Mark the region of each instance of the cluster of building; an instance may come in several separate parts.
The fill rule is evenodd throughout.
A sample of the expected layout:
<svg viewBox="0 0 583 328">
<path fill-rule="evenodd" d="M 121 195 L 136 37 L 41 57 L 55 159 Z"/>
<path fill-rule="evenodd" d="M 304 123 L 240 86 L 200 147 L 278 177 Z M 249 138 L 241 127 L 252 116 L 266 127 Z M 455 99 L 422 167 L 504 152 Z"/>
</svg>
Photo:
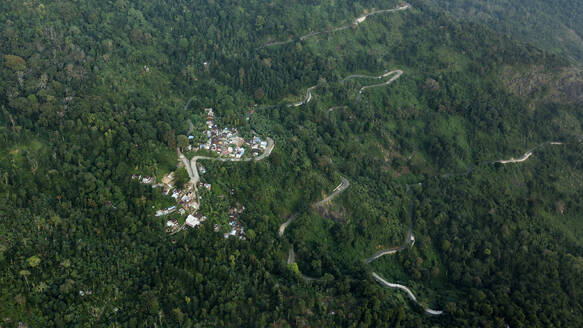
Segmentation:
<svg viewBox="0 0 583 328">
<path fill-rule="evenodd" d="M 160 217 L 158 216 L 163 216 L 167 215 L 176 211 L 176 206 L 172 206 L 170 207 L 165 209 L 159 210 L 156 211 L 155 216 Z"/>
<path fill-rule="evenodd" d="M 210 191 L 212 187 L 209 183 L 199 182 L 196 187 L 189 183 L 183 189 L 175 188 L 174 183 L 174 171 L 162 178 L 157 185 L 154 177 L 133 174 L 131 179 L 136 179 L 145 184 L 151 184 L 153 188 L 161 188 L 164 195 L 169 195 L 176 200 L 176 204 L 164 209 L 157 210 L 155 214 L 158 218 L 176 212 L 187 218 L 182 226 L 175 217 L 170 219 L 166 222 L 166 231 L 172 233 L 181 230 L 186 226 L 194 228 L 206 221 L 207 217 L 197 212 L 201 198 L 198 194 L 197 190 L 204 188 Z M 207 142 L 195 147 L 189 145 L 188 150 L 206 149 L 214 152 L 220 156 L 241 159 L 246 153 L 251 153 L 251 156 L 257 156 L 266 151 L 268 144 L 259 137 L 255 137 L 248 141 L 238 136 L 238 129 L 219 129 L 214 121 L 214 114 L 212 108 L 206 108 L 206 123 L 208 128 L 206 132 Z M 229 209 L 229 220 L 230 232 L 224 234 L 225 239 L 234 236 L 245 240 L 245 233 L 239 217 L 245 208 L 238 208 L 234 207 Z M 202 165 L 198 164 L 198 171 L 203 174 L 207 171 Z M 220 227 L 215 224 L 215 231 L 220 231 Z M 194 136 L 189 136 L 189 140 L 194 140 Z M 253 114 L 253 109 L 249 114 Z"/>
<path fill-rule="evenodd" d="M 257 156 L 265 151 L 268 144 L 267 141 L 263 141 L 260 137 L 254 137 L 251 141 L 247 141 L 238 136 L 238 131 L 235 127 L 231 129 L 227 128 L 219 129 L 215 123 L 214 118 L 214 114 L 212 108 L 205 109 L 207 115 L 206 119 L 207 131 L 206 129 L 207 142 L 201 144 L 196 146 L 189 145 L 189 150 L 195 150 L 202 149 L 209 150 L 223 157 L 232 157 L 230 158 L 240 159 L 244 157 L 247 150 L 250 150 L 252 156 Z M 189 136 L 189 140 L 193 140 L 195 136 Z"/>
<path fill-rule="evenodd" d="M 241 223 L 239 220 L 239 215 L 244 211 L 245 207 L 244 206 L 240 208 L 231 207 L 229 211 L 229 224 L 231 228 L 231 230 L 229 233 L 225 233 L 223 237 L 228 238 L 232 236 L 238 237 L 241 239 L 245 240 L 245 233 Z"/>
<path fill-rule="evenodd" d="M 193 228 L 201 224 L 202 222 L 206 221 L 207 217 L 199 213 L 195 213 L 193 214 L 189 214 L 185 222 L 185 224 Z"/>
<path fill-rule="evenodd" d="M 141 183 L 146 184 L 151 184 L 154 180 L 153 178 L 149 176 L 145 176 L 134 174 L 133 173 L 132 178 L 133 180 L 137 180 Z"/>
<path fill-rule="evenodd" d="M 161 187 L 163 195 L 169 195 L 176 200 L 176 204 L 164 209 L 160 209 L 155 212 L 155 216 L 159 217 L 168 215 L 177 211 L 178 211 L 180 215 L 185 215 L 189 213 L 194 213 L 198 208 L 198 202 L 196 202 L 196 194 L 192 186 L 188 185 L 183 189 L 175 188 L 174 183 L 174 171 L 169 174 L 164 176 L 159 184 L 154 184 L 155 180 L 154 178 L 148 176 L 132 175 L 132 179 L 136 179 L 145 184 L 152 184 L 153 187 Z M 174 221 L 171 220 L 167 222 L 167 226 L 170 230 L 175 226 Z"/>
</svg>

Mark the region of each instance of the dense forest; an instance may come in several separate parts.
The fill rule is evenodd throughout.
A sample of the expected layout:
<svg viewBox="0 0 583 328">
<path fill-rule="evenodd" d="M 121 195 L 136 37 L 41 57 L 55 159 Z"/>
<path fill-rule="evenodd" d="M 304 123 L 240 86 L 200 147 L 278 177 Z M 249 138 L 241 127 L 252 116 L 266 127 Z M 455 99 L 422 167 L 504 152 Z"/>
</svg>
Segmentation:
<svg viewBox="0 0 583 328">
<path fill-rule="evenodd" d="M 498 31 L 510 34 L 519 39 L 531 42 L 541 48 L 556 53 L 561 54 L 580 63 L 583 59 L 583 8 L 580 1 L 564 0 L 547 1 L 531 0 L 523 0 L 515 1 L 505 0 L 492 2 L 452 0 L 443 1 L 427 0 L 419 0 L 428 5 L 438 7 L 457 17 L 482 23 Z"/>
<path fill-rule="evenodd" d="M 576 63 L 581 53 L 570 40 L 557 44 L 551 25 L 544 29 L 544 44 L 530 43 L 538 25 L 525 25 L 517 34 L 512 20 L 524 6 L 514 1 L 515 10 L 496 17 L 504 27 L 491 26 L 492 17 L 475 14 L 478 19 L 460 20 L 452 14 L 454 6 L 477 13 L 469 3 L 447 2 L 441 8 L 428 1 L 412 1 L 408 9 L 369 16 L 359 25 L 353 21 L 364 14 L 405 5 L 396 1 L 181 1 L 18 1 L 0 2 L 0 269 L 0 327 L 214 327 L 218 326 L 415 327 L 518 327 L 583 327 L 583 125 L 583 75 Z M 171 198 L 131 178 L 135 174 L 161 176 L 178 168 L 177 147 L 193 123 L 197 137 L 204 131 L 204 108 L 212 107 L 220 124 L 274 138 L 276 147 L 267 159 L 242 163 L 207 161 L 204 180 L 213 185 L 200 212 L 211 217 L 227 216 L 228 207 L 241 204 L 246 207 L 240 218 L 247 231 L 247 239 L 225 238 L 208 224 L 174 234 L 165 233 L 166 220 L 154 216 L 155 207 Z M 545 3 L 530 9 L 581 34 L 578 1 L 555 1 L 552 12 Z M 365 259 L 380 250 L 401 245 L 410 226 L 416 243 L 368 264 Z M 412 289 L 419 303 L 412 302 L 403 291 L 384 287 L 373 280 L 372 271 Z M 325 208 L 311 206 L 333 191 L 343 177 L 351 185 Z M 404 73 L 388 85 L 362 89 L 391 78 L 375 78 L 395 69 Z M 521 157 L 534 148 L 527 161 L 505 164 L 496 161 Z M 424 306 L 444 310 L 438 317 L 424 314 Z M 298 106 L 288 106 L 304 98 L 312 85 L 310 101 Z M 291 217 L 293 221 L 282 235 L 279 226 Z M 296 260 L 286 264 L 290 248 L 295 250 Z"/>
</svg>

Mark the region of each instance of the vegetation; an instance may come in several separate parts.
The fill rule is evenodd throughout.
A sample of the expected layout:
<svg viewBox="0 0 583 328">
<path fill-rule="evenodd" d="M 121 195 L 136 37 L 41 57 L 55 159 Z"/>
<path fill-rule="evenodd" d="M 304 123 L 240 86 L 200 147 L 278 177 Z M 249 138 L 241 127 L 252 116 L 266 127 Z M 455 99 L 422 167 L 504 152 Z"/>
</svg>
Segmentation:
<svg viewBox="0 0 583 328">
<path fill-rule="evenodd" d="M 438 7 L 446 10 L 454 16 L 482 23 L 500 32 L 511 34 L 517 38 L 535 44 L 541 48 L 552 52 L 564 55 L 580 63 L 583 59 L 583 48 L 582 44 L 583 30 L 583 9 L 580 1 L 559 0 L 553 1 L 525 0 L 513 1 L 507 0 L 492 2 L 451 0 L 445 1 L 422 0 L 418 2 L 434 7 Z"/>
<path fill-rule="evenodd" d="M 374 1 L 194 1 L 1 1 L 0 5 L 0 258 L 0 326 L 104 326 L 127 327 L 160 326 L 363 326 L 524 326 L 583 326 L 583 267 L 581 229 L 583 171 L 581 135 L 583 116 L 576 102 L 549 96 L 553 83 L 533 94 L 507 87 L 508 72 L 523 72 L 526 66 L 553 77 L 571 64 L 568 60 L 415 2 L 410 10 L 370 17 L 359 26 L 301 41 L 299 36 L 349 23 L 367 10 L 394 8 L 398 2 Z M 276 146 L 269 158 L 255 162 L 203 162 L 213 189 L 204 193 L 201 212 L 210 218 L 201 227 L 167 235 L 164 220 L 154 216 L 155 209 L 171 204 L 158 190 L 131 179 L 132 174 L 162 175 L 177 168 L 176 147 L 184 147 L 192 119 L 196 141 L 201 139 L 205 108 L 212 107 L 221 126 L 237 126 L 244 137 L 254 132 L 274 138 Z M 422 303 L 445 310 L 444 316 L 428 317 L 401 292 L 380 287 L 370 276 L 372 270 L 412 288 Z M 225 238 L 214 230 L 214 223 L 226 223 L 229 206 L 245 205 L 241 217 L 248 239 Z M 342 175 L 352 184 L 331 206 L 343 219 L 324 218 L 310 206 L 337 187 Z M 391 85 L 367 89 L 357 101 L 358 89 L 384 80 L 342 79 L 351 74 L 378 75 L 398 68 L 405 73 Z M 415 246 L 367 265 L 363 260 L 380 249 L 401 245 L 413 217 Z M 491 164 L 496 160 L 522 156 L 528 149 L 547 141 L 562 141 L 565 145 L 539 147 L 528 161 L 518 164 Z M 315 85 L 310 103 L 295 108 L 286 105 L 304 96 L 307 88 Z M 280 238 L 278 226 L 294 213 L 299 215 Z M 294 246 L 298 264 L 286 265 L 288 249 Z M 293 38 L 293 43 L 262 48 L 266 42 Z M 188 174 L 180 168 L 177 179 L 187 184 Z M 321 279 L 307 283 L 300 273 Z M 423 183 L 408 191 L 406 184 Z"/>
</svg>

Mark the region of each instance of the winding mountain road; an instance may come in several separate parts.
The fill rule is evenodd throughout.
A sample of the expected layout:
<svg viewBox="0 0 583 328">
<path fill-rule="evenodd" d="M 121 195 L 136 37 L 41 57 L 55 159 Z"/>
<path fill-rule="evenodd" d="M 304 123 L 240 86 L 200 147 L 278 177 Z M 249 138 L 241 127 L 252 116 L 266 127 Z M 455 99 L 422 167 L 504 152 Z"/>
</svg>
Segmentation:
<svg viewBox="0 0 583 328">
<path fill-rule="evenodd" d="M 399 78 L 403 73 L 403 71 L 401 70 L 394 70 L 384 74 L 376 78 L 383 78 L 395 73 L 397 74 L 390 79 L 382 83 L 371 85 L 365 86 L 361 88 L 358 92 L 358 94 L 356 100 L 357 101 L 359 100 L 363 92 L 368 89 L 382 86 L 389 85 Z"/>
<path fill-rule="evenodd" d="M 534 151 L 548 144 L 551 145 L 563 145 L 565 144 L 561 142 L 549 141 L 550 142 L 545 142 L 527 151 L 523 156 L 516 159 L 512 157 L 512 158 L 505 160 L 498 160 L 492 163 L 499 163 L 503 164 L 514 163 L 518 163 L 523 162 L 529 159 L 529 157 L 533 155 Z"/>
<path fill-rule="evenodd" d="M 283 41 L 271 41 L 266 43 L 262 46 L 257 49 L 260 49 L 287 44 L 296 41 L 296 40 L 303 41 L 321 34 L 329 34 L 344 30 L 353 27 L 357 26 L 365 21 L 368 17 L 380 14 L 396 12 L 405 10 L 410 8 L 412 6 L 407 3 L 403 5 L 392 9 L 388 9 L 376 11 L 369 13 L 354 19 L 351 24 L 349 24 L 337 27 L 330 30 L 324 30 L 311 32 L 304 35 L 296 39 L 291 38 Z"/>
<path fill-rule="evenodd" d="M 368 264 L 380 257 L 384 256 L 385 255 L 389 255 L 397 253 L 397 252 L 405 249 L 407 247 L 405 246 L 397 246 L 399 247 L 395 247 L 388 249 L 381 250 L 371 256 L 364 261 Z"/>
<path fill-rule="evenodd" d="M 282 224 L 280 226 L 278 230 L 279 231 L 279 235 L 280 237 L 284 235 L 285 230 L 293 221 L 298 215 L 300 213 L 295 213 L 289 217 L 289 219 Z"/>
<path fill-rule="evenodd" d="M 320 201 L 313 204 L 312 206 L 315 208 L 324 206 L 328 205 L 331 201 L 344 191 L 350 186 L 350 182 L 344 177 L 341 177 L 341 184 L 328 196 Z"/>
<path fill-rule="evenodd" d="M 289 104 L 286 106 L 291 107 L 297 107 L 305 104 L 311 101 L 312 97 L 311 91 L 317 87 L 317 85 L 315 85 L 309 88 L 308 87 L 306 96 L 304 100 L 294 103 Z"/>
<path fill-rule="evenodd" d="M 206 160 L 226 162 L 228 161 L 235 162 L 258 161 L 262 160 L 266 158 L 270 155 L 273 150 L 275 145 L 274 140 L 267 136 L 267 146 L 264 152 L 260 155 L 254 158 L 247 158 L 243 159 L 231 158 L 211 157 L 205 156 L 195 156 L 189 161 L 181 152 L 179 148 L 177 148 L 177 152 L 180 159 L 184 164 L 190 179 L 189 183 L 192 185 L 196 195 L 195 200 L 197 209 L 200 206 L 200 201 L 198 197 L 198 192 L 197 185 L 200 180 L 200 176 L 198 171 L 197 162 L 199 160 Z"/>
<path fill-rule="evenodd" d="M 334 189 L 333 193 L 329 196 L 320 201 L 313 204 L 313 207 L 323 206 L 323 205 L 327 204 L 341 193 L 347 189 L 350 185 L 349 181 L 345 178 L 341 176 L 341 182 L 339 186 Z M 281 236 L 282 238 L 286 229 L 300 213 L 295 213 L 290 216 L 288 220 L 281 224 L 278 230 L 280 238 Z M 288 253 L 287 265 L 291 264 L 295 262 L 295 252 L 291 246 Z M 306 281 L 315 281 L 321 279 L 308 276 L 302 274 L 302 278 Z"/>
<path fill-rule="evenodd" d="M 409 288 L 403 285 L 394 283 L 390 283 L 385 280 L 381 277 L 375 272 L 371 273 L 377 282 L 389 288 L 398 289 L 405 291 L 411 300 L 412 300 L 416 303 L 421 306 L 424 306 L 418 302 L 415 296 Z M 435 315 L 439 315 L 443 313 L 443 311 L 439 310 L 435 310 L 428 308 L 424 307 L 424 311 L 428 314 Z"/>
<path fill-rule="evenodd" d="M 391 75 L 395 74 L 396 75 L 384 82 L 372 85 L 365 86 L 360 88 L 357 95 L 356 100 L 357 101 L 359 100 L 363 92 L 368 89 L 382 86 L 389 85 L 399 78 L 404 72 L 401 70 L 393 70 L 384 73 L 378 76 L 373 76 L 357 74 L 348 76 L 340 81 L 342 83 L 350 79 L 358 78 L 379 79 L 385 78 Z M 302 100 L 294 103 L 287 104 L 287 107 L 298 107 L 308 103 L 312 100 L 312 91 L 319 86 L 315 85 L 308 88 L 306 93 L 306 97 Z M 343 106 L 336 106 L 328 109 L 329 112 Z"/>
</svg>

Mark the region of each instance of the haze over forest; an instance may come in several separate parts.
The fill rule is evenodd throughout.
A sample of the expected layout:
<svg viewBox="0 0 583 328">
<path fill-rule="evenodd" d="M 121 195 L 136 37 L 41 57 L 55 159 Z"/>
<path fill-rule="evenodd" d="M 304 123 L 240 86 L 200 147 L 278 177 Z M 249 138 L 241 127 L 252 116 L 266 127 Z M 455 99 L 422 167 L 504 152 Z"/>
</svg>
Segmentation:
<svg viewBox="0 0 583 328">
<path fill-rule="evenodd" d="M 428 0 L 245 1 L 125 0 L 107 1 L 63 0 L 0 1 L 0 327 L 582 327 L 583 318 L 583 0 L 526 1 Z"/>
</svg>

